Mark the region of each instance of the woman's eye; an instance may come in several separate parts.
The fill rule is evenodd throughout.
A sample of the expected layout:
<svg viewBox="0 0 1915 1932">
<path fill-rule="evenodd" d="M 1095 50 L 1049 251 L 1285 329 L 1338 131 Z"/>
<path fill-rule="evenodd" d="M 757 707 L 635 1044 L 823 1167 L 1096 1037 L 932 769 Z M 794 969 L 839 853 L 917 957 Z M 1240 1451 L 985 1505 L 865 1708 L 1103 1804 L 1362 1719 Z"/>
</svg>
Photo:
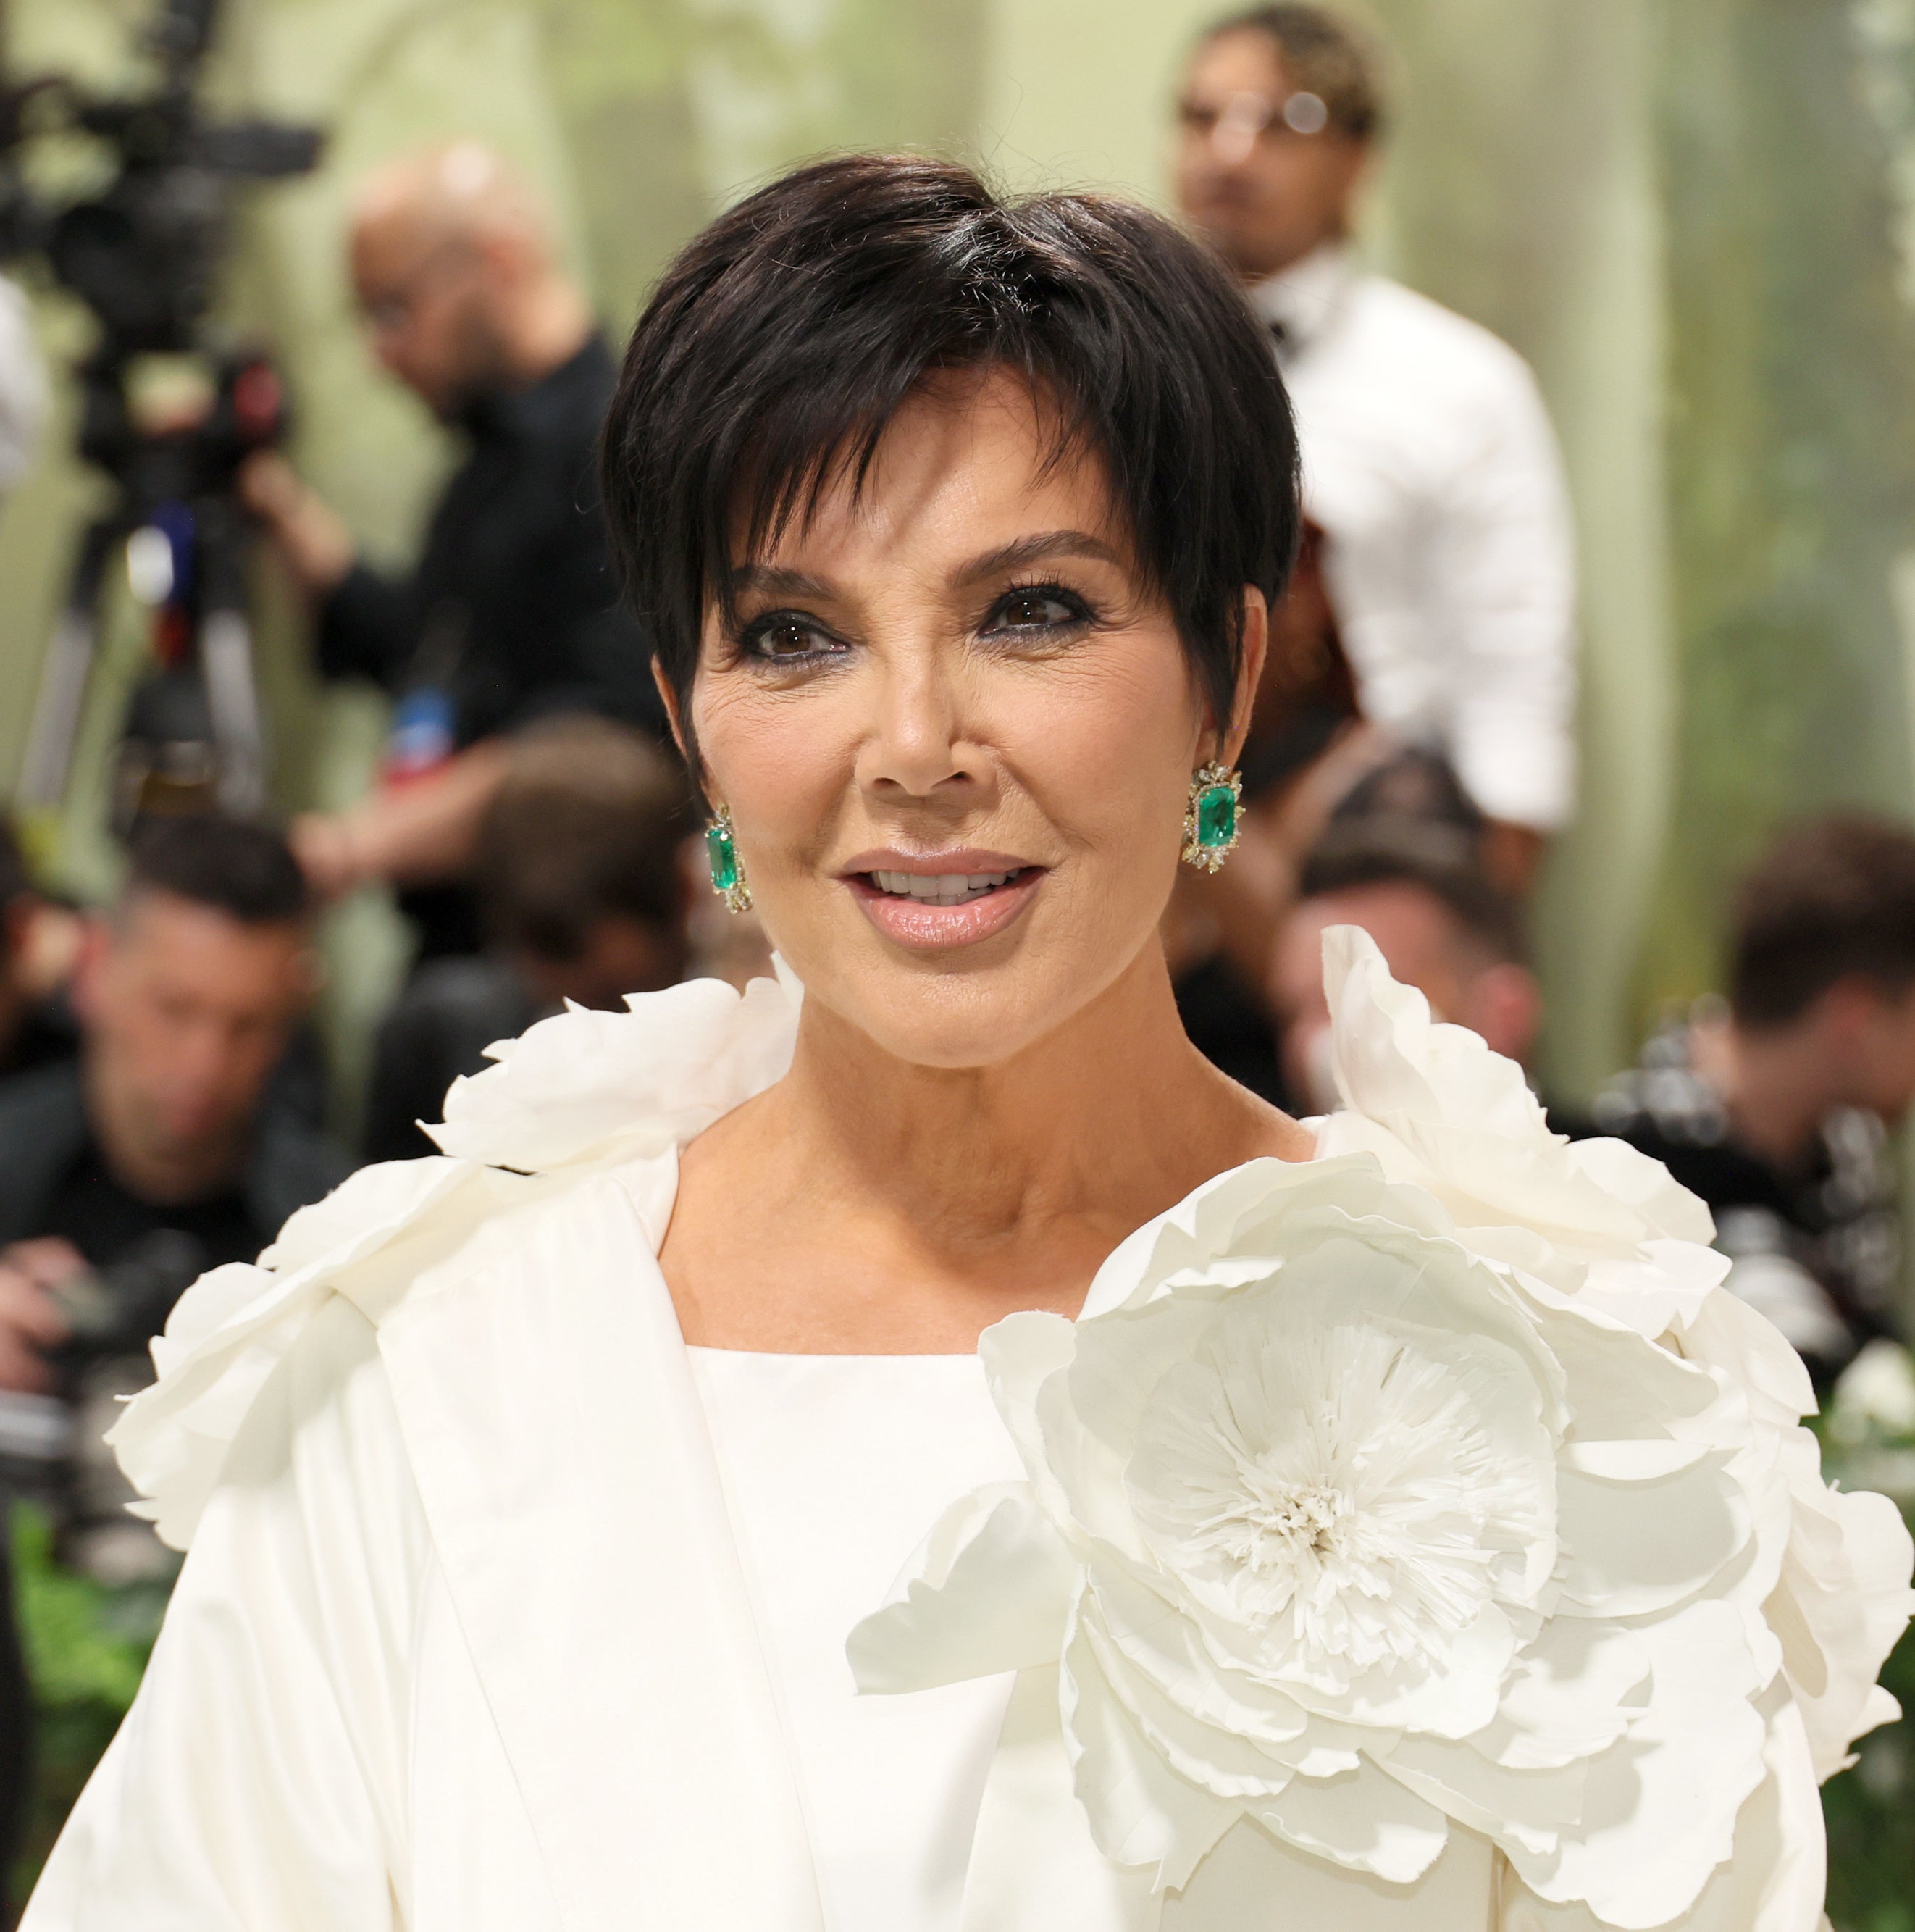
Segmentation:
<svg viewBox="0 0 1915 1932">
<path fill-rule="evenodd" d="M 1079 598 L 1060 590 L 1038 587 L 1014 590 L 1002 598 L 993 608 L 985 628 L 990 632 L 1050 630 L 1080 625 L 1087 621 L 1089 612 Z"/>
<path fill-rule="evenodd" d="M 759 620 L 747 628 L 744 641 L 748 654 L 774 662 L 788 662 L 823 655 L 837 649 L 836 642 L 814 624 L 795 615 L 775 615 Z"/>
</svg>

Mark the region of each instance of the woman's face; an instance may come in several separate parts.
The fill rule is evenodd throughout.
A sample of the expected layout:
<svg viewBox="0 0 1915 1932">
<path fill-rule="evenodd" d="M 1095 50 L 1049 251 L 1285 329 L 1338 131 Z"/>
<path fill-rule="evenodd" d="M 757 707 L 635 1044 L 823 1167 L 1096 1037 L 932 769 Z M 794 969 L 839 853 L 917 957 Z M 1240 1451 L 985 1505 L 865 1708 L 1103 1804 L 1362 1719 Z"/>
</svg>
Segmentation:
<svg viewBox="0 0 1915 1932">
<path fill-rule="evenodd" d="M 1047 428 L 1020 384 L 998 375 L 940 385 L 900 411 L 858 498 L 842 483 L 741 573 L 733 622 L 709 610 L 691 708 L 711 799 L 730 808 L 740 858 L 769 934 L 814 999 L 907 1062 L 953 1068 L 1003 1061 L 1065 1022 L 1152 947 L 1176 868 L 1191 773 L 1219 749 L 1166 604 L 1143 584 L 1098 462 L 1074 458 L 1046 470 Z"/>
</svg>

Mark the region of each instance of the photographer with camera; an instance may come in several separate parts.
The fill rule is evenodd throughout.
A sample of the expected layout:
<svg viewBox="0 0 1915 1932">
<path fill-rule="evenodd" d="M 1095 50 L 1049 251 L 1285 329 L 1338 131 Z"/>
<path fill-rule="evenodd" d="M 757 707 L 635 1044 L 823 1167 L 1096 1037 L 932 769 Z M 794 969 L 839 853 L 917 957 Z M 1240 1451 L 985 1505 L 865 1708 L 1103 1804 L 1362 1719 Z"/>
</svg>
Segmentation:
<svg viewBox="0 0 1915 1932">
<path fill-rule="evenodd" d="M 0 1082 L 0 1390 L 59 1396 L 78 1410 L 106 1410 L 128 1375 L 146 1380 L 145 1346 L 184 1288 L 205 1268 L 254 1257 L 292 1210 L 322 1196 L 348 1172 L 348 1162 L 274 1088 L 272 1080 L 316 985 L 304 881 L 284 839 L 265 827 L 205 815 L 150 822 L 135 843 L 127 886 L 88 934 L 73 988 L 82 1042 L 79 1056 Z M 130 1524 L 79 1496 L 75 1510 L 75 1534 L 122 1544 Z M 99 1432 L 91 1414 L 78 1414 L 73 1435 L 82 1450 Z"/>
<path fill-rule="evenodd" d="M 538 716 L 582 711 L 661 728 L 646 647 L 616 596 L 592 475 L 593 449 L 615 371 L 583 292 L 556 260 L 544 214 L 528 189 L 483 146 L 464 140 L 390 164 L 365 184 L 354 212 L 350 261 L 356 296 L 379 361 L 470 446 L 434 512 L 415 572 L 405 583 L 388 582 L 365 567 L 343 521 L 275 454 L 255 457 L 241 478 L 244 496 L 317 608 L 319 662 L 328 676 L 370 676 L 398 699 L 385 785 L 351 811 L 297 823 L 293 842 L 313 886 L 328 895 L 376 878 L 400 884 L 425 956 L 475 951 L 480 941 L 472 895 L 460 888 L 487 803 L 505 772 L 497 738 Z"/>
</svg>

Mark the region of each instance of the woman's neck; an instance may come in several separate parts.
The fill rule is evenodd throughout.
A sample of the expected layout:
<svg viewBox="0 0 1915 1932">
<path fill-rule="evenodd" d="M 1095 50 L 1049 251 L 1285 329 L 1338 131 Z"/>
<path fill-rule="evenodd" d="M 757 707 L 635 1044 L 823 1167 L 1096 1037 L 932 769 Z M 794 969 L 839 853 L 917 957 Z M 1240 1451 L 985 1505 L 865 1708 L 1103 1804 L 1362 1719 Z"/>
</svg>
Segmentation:
<svg viewBox="0 0 1915 1932">
<path fill-rule="evenodd" d="M 984 1069 L 943 1070 L 904 1063 L 816 1002 L 807 1006 L 790 1074 L 721 1123 L 688 1150 L 681 1198 L 663 1258 L 690 1339 L 732 1347 L 784 1346 L 826 1352 L 939 1352 L 972 1346 L 978 1329 L 1019 1306 L 1075 1312 L 1095 1268 L 1116 1243 L 1214 1174 L 1261 1154 L 1307 1159 L 1311 1140 L 1294 1123 L 1218 1073 L 1191 1047 L 1179 1021 L 1161 950 L 1154 946 L 1056 1033 L 1007 1061 Z M 721 1271 L 745 1267 L 760 1285 L 771 1266 L 778 1300 L 736 1306 Z M 751 1267 L 745 1250 L 772 1251 Z M 730 1219 L 713 1219 L 727 1199 Z"/>
<path fill-rule="evenodd" d="M 1179 1019 L 1161 950 L 1154 946 L 1062 1028 L 1011 1060 L 989 1067 L 944 1070 L 898 1061 L 856 1028 L 815 1006 L 808 1008 L 791 1072 L 774 1102 L 802 1138 L 810 1181 L 856 1191 L 873 1207 L 887 1203 L 931 1239 L 960 1250 L 973 1242 L 989 1247 L 1043 1220 L 1062 1216 L 1127 1220 L 1140 1201 L 1152 1203 L 1136 1222 L 1166 1208 L 1221 1168 L 1285 1144 L 1285 1119 L 1219 1074 L 1191 1046 Z"/>
</svg>

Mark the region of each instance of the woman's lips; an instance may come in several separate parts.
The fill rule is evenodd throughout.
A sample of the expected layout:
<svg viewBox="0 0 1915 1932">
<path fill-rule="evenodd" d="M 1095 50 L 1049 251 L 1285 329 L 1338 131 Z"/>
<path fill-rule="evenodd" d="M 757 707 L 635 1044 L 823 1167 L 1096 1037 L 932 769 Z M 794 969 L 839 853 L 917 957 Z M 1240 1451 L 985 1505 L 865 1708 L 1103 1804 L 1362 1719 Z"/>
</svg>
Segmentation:
<svg viewBox="0 0 1915 1932">
<path fill-rule="evenodd" d="M 878 887 L 868 872 L 853 873 L 846 880 L 855 899 L 880 932 L 900 944 L 913 950 L 932 951 L 972 944 L 1004 930 L 1028 905 L 1044 874 L 1044 868 L 1029 866 L 1019 869 L 1003 884 L 956 903 L 940 904 L 887 892 Z"/>
</svg>

